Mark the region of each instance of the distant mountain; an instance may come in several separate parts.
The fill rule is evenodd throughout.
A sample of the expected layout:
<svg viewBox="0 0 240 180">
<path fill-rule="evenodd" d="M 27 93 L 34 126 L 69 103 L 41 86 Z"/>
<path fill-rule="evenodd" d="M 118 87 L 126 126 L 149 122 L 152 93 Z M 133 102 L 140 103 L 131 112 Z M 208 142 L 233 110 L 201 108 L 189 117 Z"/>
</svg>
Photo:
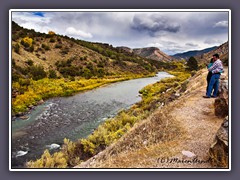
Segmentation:
<svg viewBox="0 0 240 180">
<path fill-rule="evenodd" d="M 180 59 L 184 58 L 182 59 L 188 59 L 192 56 L 197 56 L 201 55 L 205 53 L 207 53 L 213 50 L 217 49 L 217 46 L 212 47 L 201 50 L 197 50 L 189 51 L 181 53 L 178 53 L 172 56 L 175 58 Z"/>
<path fill-rule="evenodd" d="M 160 50 L 159 48 L 155 47 L 138 48 L 133 49 L 126 47 L 117 47 L 119 50 L 124 51 L 128 53 L 132 53 L 134 54 L 142 57 L 145 58 L 158 61 L 167 62 L 171 61 L 175 58 L 171 57 Z"/>
<path fill-rule="evenodd" d="M 213 55 L 217 53 L 218 55 L 219 53 L 220 58 L 226 66 L 227 65 L 228 65 L 229 50 L 229 46 L 228 41 L 224 43 L 211 51 L 208 52 L 201 55 L 195 56 L 195 57 L 198 61 L 205 62 L 209 62 Z"/>
</svg>

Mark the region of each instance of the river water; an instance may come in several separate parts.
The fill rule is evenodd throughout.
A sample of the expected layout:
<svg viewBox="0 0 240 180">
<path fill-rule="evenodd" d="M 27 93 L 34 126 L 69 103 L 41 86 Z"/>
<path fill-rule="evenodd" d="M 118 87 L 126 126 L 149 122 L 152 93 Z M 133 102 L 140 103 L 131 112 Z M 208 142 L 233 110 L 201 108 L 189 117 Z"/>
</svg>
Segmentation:
<svg viewBox="0 0 240 180">
<path fill-rule="evenodd" d="M 171 77 L 173 76 L 165 72 L 160 72 L 154 77 L 137 79 L 120 82 L 108 85 L 92 90 L 74 95 L 70 97 L 59 97 L 50 99 L 41 105 L 38 106 L 27 115 L 29 119 L 23 120 L 18 119 L 12 122 L 12 168 L 22 168 L 25 162 L 39 158 L 45 149 L 49 148 L 51 144 L 63 144 L 63 139 L 66 138 L 75 141 L 80 138 L 85 138 L 90 134 L 105 120 L 116 115 L 120 111 L 128 108 L 135 103 L 140 101 L 139 90 L 140 90 L 147 85 L 154 83 L 165 77 Z M 21 156 L 21 151 L 27 153 Z"/>
</svg>

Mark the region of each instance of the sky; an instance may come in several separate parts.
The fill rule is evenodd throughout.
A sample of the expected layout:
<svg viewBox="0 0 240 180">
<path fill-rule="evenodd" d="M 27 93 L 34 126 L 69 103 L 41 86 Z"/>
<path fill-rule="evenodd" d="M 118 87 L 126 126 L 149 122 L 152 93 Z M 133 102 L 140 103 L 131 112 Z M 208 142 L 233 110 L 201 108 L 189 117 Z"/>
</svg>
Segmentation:
<svg viewBox="0 0 240 180">
<path fill-rule="evenodd" d="M 184 52 L 191 50 L 199 50 L 214 46 L 218 46 L 229 40 L 228 39 L 228 12 L 160 12 L 160 10 L 157 12 L 84 12 L 17 12 L 12 12 L 12 20 L 19 24 L 20 26 L 40 32 L 48 33 L 49 31 L 53 31 L 57 34 L 66 35 L 78 39 L 94 42 L 99 42 L 111 44 L 115 47 L 120 46 L 126 46 L 132 48 L 157 47 L 162 51 L 169 55 Z"/>
</svg>

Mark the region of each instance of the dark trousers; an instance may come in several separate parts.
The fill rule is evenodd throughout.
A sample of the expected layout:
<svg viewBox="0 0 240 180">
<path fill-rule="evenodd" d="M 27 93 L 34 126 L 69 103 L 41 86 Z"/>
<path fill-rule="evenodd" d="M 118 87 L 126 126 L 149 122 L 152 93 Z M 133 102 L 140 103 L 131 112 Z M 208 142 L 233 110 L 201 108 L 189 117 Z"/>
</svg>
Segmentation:
<svg viewBox="0 0 240 180">
<path fill-rule="evenodd" d="M 220 73 L 216 73 L 218 74 L 213 74 L 211 77 L 208 88 L 207 92 L 207 96 L 208 96 L 210 97 L 212 93 L 213 90 L 213 95 L 215 98 L 218 94 L 218 90 L 220 75 Z"/>
<path fill-rule="evenodd" d="M 207 96 L 208 86 L 209 88 L 209 83 L 211 79 L 212 75 L 212 72 L 209 71 L 207 77 L 207 83 L 206 94 Z"/>
</svg>

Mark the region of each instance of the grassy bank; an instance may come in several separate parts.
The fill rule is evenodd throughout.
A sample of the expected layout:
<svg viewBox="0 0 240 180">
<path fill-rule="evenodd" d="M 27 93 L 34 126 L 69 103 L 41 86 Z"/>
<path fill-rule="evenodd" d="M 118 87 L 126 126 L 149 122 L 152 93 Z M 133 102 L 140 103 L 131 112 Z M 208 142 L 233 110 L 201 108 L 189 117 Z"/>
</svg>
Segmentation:
<svg viewBox="0 0 240 180">
<path fill-rule="evenodd" d="M 120 81 L 145 77 L 154 76 L 154 74 L 145 75 L 141 75 L 127 74 L 129 75 L 114 76 L 110 77 L 100 78 L 87 79 L 81 78 L 77 80 L 71 81 L 63 78 L 59 79 L 52 79 L 46 78 L 36 81 L 23 79 L 18 82 L 14 82 L 12 86 L 13 89 L 18 92 L 22 93 L 18 95 L 12 100 L 12 109 L 13 115 L 15 114 L 24 112 L 28 110 L 28 108 L 34 105 L 37 105 L 40 100 L 45 100 L 54 97 L 65 96 L 69 96 L 75 93 L 96 88 L 103 85 Z"/>
<path fill-rule="evenodd" d="M 138 122 L 146 118 L 150 115 L 158 108 L 163 105 L 164 105 L 178 97 L 176 94 L 184 90 L 187 82 L 187 79 L 191 76 L 190 73 L 185 71 L 181 66 L 170 72 L 170 73 L 176 76 L 172 78 L 166 78 L 154 84 L 148 85 L 139 92 L 142 94 L 142 101 L 134 105 L 130 109 L 121 111 L 116 117 L 107 120 L 102 124 L 89 136 L 85 139 L 80 139 L 76 142 L 72 142 L 66 139 L 64 140 L 64 144 L 60 152 L 57 152 L 51 155 L 47 149 L 44 153 L 41 158 L 35 161 L 31 161 L 27 163 L 27 166 L 31 168 L 61 168 L 72 167 L 92 157 L 107 147 L 115 142 L 119 139 L 126 133 Z"/>
</svg>

